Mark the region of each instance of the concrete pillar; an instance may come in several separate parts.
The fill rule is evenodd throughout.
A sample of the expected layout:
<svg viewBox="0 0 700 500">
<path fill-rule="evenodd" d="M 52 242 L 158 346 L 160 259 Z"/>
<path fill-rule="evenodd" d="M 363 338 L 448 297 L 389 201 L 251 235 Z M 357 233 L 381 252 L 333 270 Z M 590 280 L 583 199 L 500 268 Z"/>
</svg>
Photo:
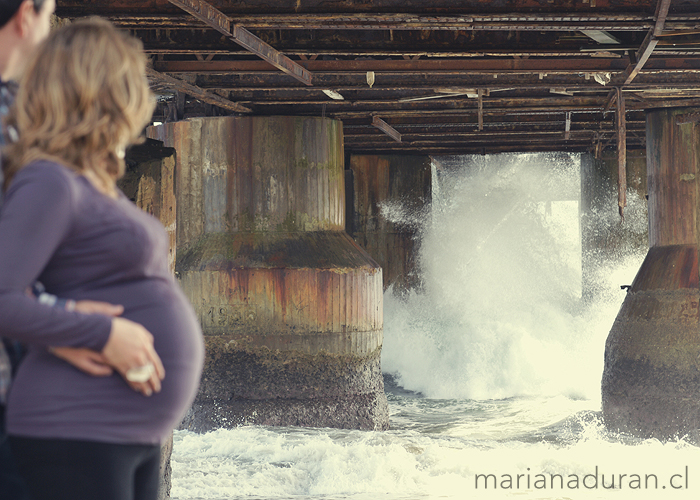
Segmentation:
<svg viewBox="0 0 700 500">
<path fill-rule="evenodd" d="M 676 118 L 694 110 L 685 109 L 660 109 L 647 111 L 647 158 L 649 201 L 649 251 L 618 314 L 606 343 L 602 391 L 603 414 L 606 426 L 644 437 L 670 439 L 700 428 L 700 346 L 698 249 L 700 196 L 698 185 L 700 178 L 700 127 L 692 123 L 677 125 Z"/>
<path fill-rule="evenodd" d="M 174 178 L 175 170 L 175 150 L 164 146 L 162 142 L 149 139 L 143 144 L 134 146 L 127 151 L 125 159 L 127 169 L 124 176 L 119 182 L 119 187 L 135 204 L 161 221 L 170 237 L 169 254 L 169 265 L 171 272 L 175 272 L 176 244 L 176 203 Z M 173 439 L 172 433 L 161 449 L 160 472 L 160 482 L 158 500 L 166 500 L 170 498 L 172 479 L 171 459 Z"/>
<path fill-rule="evenodd" d="M 629 255 L 644 251 L 648 248 L 648 242 L 646 198 L 647 190 L 646 153 L 638 151 L 628 151 L 626 173 L 628 192 L 628 205 L 625 209 L 625 219 L 621 219 L 618 212 L 617 190 L 618 176 L 618 162 L 617 155 L 605 156 L 599 159 L 589 153 L 581 154 L 581 198 L 580 203 L 582 254 L 582 298 L 589 303 L 609 294 L 610 290 L 604 289 L 601 273 L 607 273 L 610 268 Z M 625 285 L 630 283 L 619 283 Z"/>
<path fill-rule="evenodd" d="M 182 285 L 198 313 L 206 338 L 207 355 L 199 394 L 182 426 L 197 432 L 243 424 L 320 426 L 384 430 L 388 425 L 388 411 L 380 364 L 383 324 L 381 267 L 345 233 L 344 174 L 342 124 L 335 120 L 312 117 L 227 117 L 194 119 L 157 126 L 149 132 L 177 150 L 176 182 L 178 199 L 177 266 Z"/>
<path fill-rule="evenodd" d="M 419 286 L 418 256 L 417 223 L 422 217 L 426 205 L 431 201 L 431 158 L 426 156 L 393 155 L 389 156 L 361 155 L 352 155 L 349 160 L 353 178 L 352 219 L 348 221 L 348 231 L 354 238 L 383 268 L 384 289 L 393 284 L 395 292 L 402 292 Z M 396 215 L 396 220 L 386 216 L 387 213 Z"/>
</svg>

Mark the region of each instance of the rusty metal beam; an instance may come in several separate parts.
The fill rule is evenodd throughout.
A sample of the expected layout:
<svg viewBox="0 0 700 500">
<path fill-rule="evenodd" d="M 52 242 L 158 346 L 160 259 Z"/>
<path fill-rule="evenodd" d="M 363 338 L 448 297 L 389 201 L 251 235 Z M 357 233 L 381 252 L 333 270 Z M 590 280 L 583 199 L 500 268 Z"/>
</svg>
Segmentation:
<svg viewBox="0 0 700 500">
<path fill-rule="evenodd" d="M 617 146 L 618 168 L 618 207 L 620 216 L 624 216 L 624 209 L 626 205 L 626 191 L 627 187 L 626 176 L 626 154 L 627 142 L 625 108 L 625 97 L 620 88 L 616 88 L 617 96 Z"/>
<path fill-rule="evenodd" d="M 441 72 L 441 74 L 467 72 L 461 75 L 462 79 L 468 77 L 472 79 L 479 75 L 491 77 L 490 83 L 501 83 L 493 81 L 493 75 L 521 75 L 524 81 L 534 83 L 537 79 L 527 78 L 539 73 L 547 74 L 542 83 L 551 86 L 560 86 L 556 78 L 563 76 L 577 76 L 579 84 L 583 84 L 585 73 L 609 72 L 614 75 L 622 73 L 628 66 L 626 58 L 530 59 L 471 59 L 380 60 L 316 60 L 303 62 L 310 72 L 347 75 L 358 72 L 364 79 L 367 71 L 388 72 L 387 77 L 392 78 L 401 73 L 426 73 Z M 231 61 L 221 60 L 207 61 L 154 61 L 154 68 L 160 71 L 171 73 L 246 73 L 268 73 L 276 70 L 266 61 L 244 60 Z M 666 79 L 670 78 L 669 73 L 700 72 L 700 57 L 667 57 L 662 60 L 652 59 L 646 66 L 646 70 L 664 71 Z M 472 84 L 463 84 L 462 86 L 477 86 Z M 693 76 L 692 81 L 697 82 L 697 77 Z"/>
<path fill-rule="evenodd" d="M 629 85 L 643 68 L 659 41 L 653 36 L 653 30 L 650 30 L 636 53 L 636 63 L 631 63 L 626 70 L 627 76 L 625 80 L 625 85 Z"/>
<path fill-rule="evenodd" d="M 389 124 L 380 118 L 376 116 L 374 116 L 372 121 L 372 125 L 380 130 L 393 139 L 397 142 L 401 142 L 401 134 Z"/>
<path fill-rule="evenodd" d="M 484 90 L 479 88 L 477 92 L 478 94 L 478 130 L 481 131 L 483 130 L 484 120 L 483 102 Z"/>
<path fill-rule="evenodd" d="M 355 72 L 380 71 L 403 72 L 463 71 L 493 73 L 522 73 L 543 72 L 549 75 L 606 72 L 622 72 L 627 66 L 626 60 L 619 58 L 579 58 L 558 60 L 520 59 L 457 59 L 417 60 L 326 60 L 304 61 L 305 66 L 312 72 Z M 261 61 L 214 61 L 159 61 L 155 64 L 159 70 L 167 72 L 259 72 L 271 71 L 270 66 Z M 684 58 L 683 61 L 695 61 L 700 70 L 700 59 Z"/>
<path fill-rule="evenodd" d="M 608 94 L 605 105 L 603 111 L 604 114 L 608 112 L 614 104 L 617 98 L 617 91 L 613 88 Z"/>
<path fill-rule="evenodd" d="M 187 94 L 203 102 L 215 105 L 228 110 L 240 113 L 252 113 L 252 110 L 239 104 L 224 98 L 218 95 L 178 79 L 151 69 L 147 67 L 146 72 L 147 77 L 160 83 L 172 88 L 177 91 Z"/>
<path fill-rule="evenodd" d="M 308 29 L 310 25 L 318 29 L 345 29 L 360 30 L 364 29 L 405 30 L 453 30 L 458 29 L 481 30 L 497 30 L 578 31 L 586 29 L 619 31 L 624 30 L 639 30 L 651 26 L 649 16 L 642 14 L 602 14 L 590 13 L 573 15 L 569 13 L 533 14 L 523 12 L 516 14 L 482 13 L 451 15 L 434 15 L 403 13 L 384 14 L 369 12 L 360 14 L 343 13 L 333 14 L 272 14 L 263 17 L 259 15 L 236 15 L 236 22 L 258 29 Z"/>
<path fill-rule="evenodd" d="M 212 6 L 208 3 L 202 0 L 167 0 L 171 3 L 184 10 L 201 21 L 225 35 L 231 38 L 231 33 L 230 28 L 231 24 L 229 18 L 220 11 Z"/>
<path fill-rule="evenodd" d="M 654 36 L 657 37 L 663 33 L 664 28 L 668 14 L 671 2 L 671 0 L 659 0 L 655 14 L 655 23 L 653 31 Z"/>
<path fill-rule="evenodd" d="M 167 0 L 171 3 L 179 7 L 231 39 L 237 43 L 279 69 L 307 85 L 311 85 L 311 73 L 303 67 L 293 61 L 239 25 L 234 25 L 232 31 L 229 18 L 220 11 L 203 0 Z"/>
<path fill-rule="evenodd" d="M 326 0 L 274 0 L 248 0 L 244 2 L 233 2 L 229 0 L 210 0 L 213 5 L 229 14 L 236 13 L 242 15 L 262 15 L 307 13 L 323 17 L 329 15 L 370 15 L 377 12 L 391 13 L 400 12 L 412 12 L 427 16 L 442 15 L 454 15 L 474 17 L 485 17 L 490 13 L 517 19 L 512 13 L 531 13 L 530 16 L 545 16 L 558 15 L 565 18 L 587 17 L 602 14 L 615 14 L 635 16 L 649 15 L 655 5 L 655 0 L 599 0 L 565 3 L 540 0 L 502 0 L 495 4 L 492 0 L 420 0 L 408 2 L 404 0 L 359 0 L 330 2 Z M 169 13 L 175 12 L 157 0 L 112 0 L 108 2 L 85 2 L 85 0 L 59 0 L 62 9 L 83 10 L 90 8 L 89 14 L 102 14 L 111 10 L 116 10 L 127 13 L 151 14 L 156 9 Z M 685 1 L 680 7 L 680 12 L 691 12 L 697 5 L 692 1 Z"/>
<path fill-rule="evenodd" d="M 627 68 L 628 75 L 625 81 L 625 85 L 629 85 L 634 79 L 644 66 L 654 50 L 658 42 L 658 35 L 662 34 L 670 6 L 671 0 L 659 0 L 656 11 L 654 28 L 650 29 L 636 54 L 636 63 Z"/>
<path fill-rule="evenodd" d="M 293 61 L 251 33 L 240 25 L 235 25 L 233 32 L 233 40 L 240 45 L 246 48 L 277 68 L 298 80 L 307 85 L 312 85 L 312 75 L 307 69 Z"/>
<path fill-rule="evenodd" d="M 476 131 L 466 132 L 447 132 L 443 133 L 437 132 L 432 133 L 412 134 L 405 133 L 401 135 L 402 139 L 410 138 L 410 142 L 434 140 L 455 141 L 462 139 L 477 139 L 483 141 L 493 141 L 498 142 L 504 140 L 517 140 L 534 138 L 545 139 L 554 141 L 561 138 L 561 131 L 559 130 L 532 132 L 534 131 L 512 131 L 496 132 L 488 134 L 488 138 Z M 377 141 L 377 134 L 365 134 L 361 135 L 349 135 L 345 136 L 346 143 L 351 143 L 356 144 Z M 590 130 L 572 131 L 574 139 L 589 141 L 596 132 Z"/>
</svg>

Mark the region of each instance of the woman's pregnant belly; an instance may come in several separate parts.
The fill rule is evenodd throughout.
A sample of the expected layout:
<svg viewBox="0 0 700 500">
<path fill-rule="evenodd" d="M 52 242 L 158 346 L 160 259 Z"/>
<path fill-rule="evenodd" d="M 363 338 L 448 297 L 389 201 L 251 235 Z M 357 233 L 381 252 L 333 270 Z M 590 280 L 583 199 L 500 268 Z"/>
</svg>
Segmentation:
<svg viewBox="0 0 700 500">
<path fill-rule="evenodd" d="M 8 403 L 7 428 L 9 434 L 32 437 L 82 439 L 102 442 L 155 444 L 163 441 L 179 422 L 193 400 L 197 390 L 202 367 L 204 351 L 201 330 L 191 306 L 173 280 L 153 279 L 123 285 L 106 290 L 95 290 L 73 295 L 77 301 L 86 298 L 124 305 L 124 317 L 141 324 L 153 334 L 155 348 L 163 363 L 166 373 L 160 392 L 147 397 L 133 391 L 117 373 L 107 377 L 90 377 L 42 350 L 32 350 L 22 364 L 13 385 Z"/>
</svg>

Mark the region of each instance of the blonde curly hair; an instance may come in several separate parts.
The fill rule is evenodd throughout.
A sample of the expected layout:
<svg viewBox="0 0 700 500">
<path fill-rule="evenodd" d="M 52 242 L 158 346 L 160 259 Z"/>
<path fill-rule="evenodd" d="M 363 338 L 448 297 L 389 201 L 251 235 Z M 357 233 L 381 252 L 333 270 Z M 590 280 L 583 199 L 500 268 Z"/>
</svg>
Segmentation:
<svg viewBox="0 0 700 500">
<path fill-rule="evenodd" d="M 3 161 L 6 190 L 14 176 L 22 167 L 36 160 L 45 159 L 59 162 L 79 173 L 93 172 L 107 186 L 112 186 L 125 172 L 123 149 L 138 140 L 143 129 L 152 117 L 154 102 L 145 74 L 147 61 L 140 41 L 118 30 L 108 21 L 96 17 L 76 21 L 52 32 L 34 53 L 21 79 L 15 105 L 8 117 L 8 124 L 18 132 L 18 140 L 6 148 Z"/>
</svg>

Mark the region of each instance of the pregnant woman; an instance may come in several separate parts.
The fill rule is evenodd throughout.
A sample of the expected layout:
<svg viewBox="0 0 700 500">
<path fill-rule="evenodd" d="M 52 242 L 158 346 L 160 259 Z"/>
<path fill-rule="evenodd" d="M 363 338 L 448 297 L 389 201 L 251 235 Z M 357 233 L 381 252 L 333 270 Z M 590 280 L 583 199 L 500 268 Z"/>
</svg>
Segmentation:
<svg viewBox="0 0 700 500">
<path fill-rule="evenodd" d="M 124 149 L 136 140 L 151 117 L 153 102 L 145 75 L 146 61 L 139 44 L 103 20 L 82 20 L 53 32 L 29 61 L 9 120 L 19 139 L 5 151 L 5 201 L 0 220 L 0 335 L 23 341 L 30 349 L 16 376 L 8 399 L 7 428 L 13 452 L 35 500 L 154 500 L 157 496 L 160 444 L 177 425 L 195 396 L 203 360 L 203 341 L 195 313 L 167 268 L 168 239 L 161 224 L 127 200 L 114 184 L 124 171 Z M 161 391 L 149 396 L 134 391 L 118 373 L 104 378 L 87 376 L 43 348 L 47 335 L 56 340 L 76 326 L 71 313 L 44 306 L 26 295 L 27 287 L 39 280 L 49 293 L 74 300 L 89 299 L 124 305 L 123 317 L 143 325 L 154 336 L 154 345 L 166 369 Z M 86 344 L 100 352 L 109 335 L 111 318 L 96 317 L 93 331 L 85 331 Z M 151 376 L 152 364 L 124 376 L 137 381 Z"/>
</svg>

